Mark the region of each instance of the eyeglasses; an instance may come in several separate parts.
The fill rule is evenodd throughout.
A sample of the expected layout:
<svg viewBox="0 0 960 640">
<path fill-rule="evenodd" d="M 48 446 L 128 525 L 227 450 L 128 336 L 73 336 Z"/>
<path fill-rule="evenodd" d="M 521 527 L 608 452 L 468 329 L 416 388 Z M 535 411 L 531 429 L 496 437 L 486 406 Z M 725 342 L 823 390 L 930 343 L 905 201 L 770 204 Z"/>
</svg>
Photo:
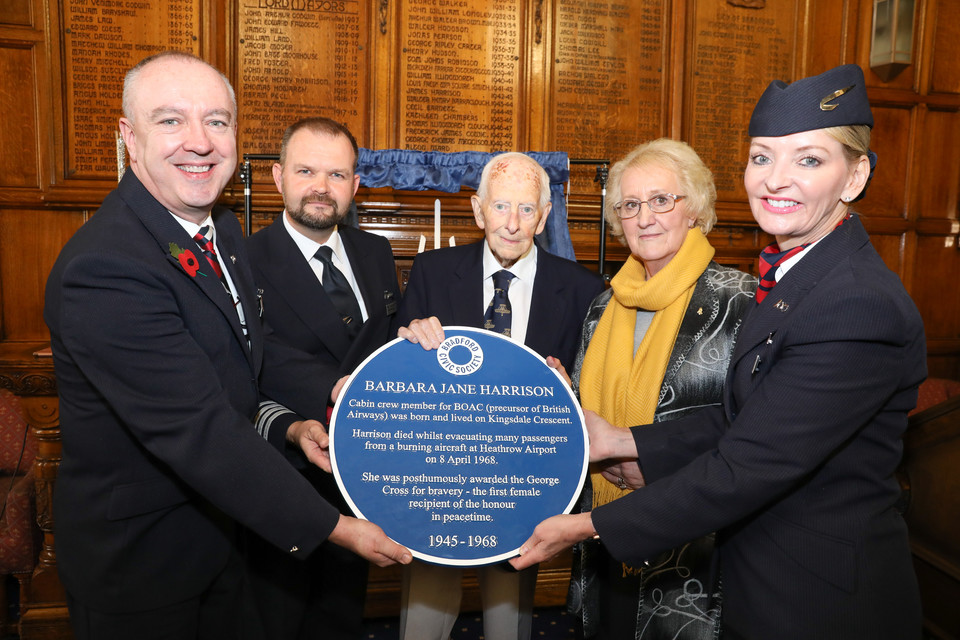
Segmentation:
<svg viewBox="0 0 960 640">
<path fill-rule="evenodd" d="M 677 202 L 687 197 L 683 195 L 676 195 L 667 193 L 653 196 L 647 200 L 643 201 L 632 199 L 628 199 L 615 203 L 613 207 L 621 220 L 626 219 L 630 219 L 638 215 L 643 204 L 647 205 L 651 212 L 658 214 L 663 214 L 672 211 L 675 207 Z"/>
</svg>

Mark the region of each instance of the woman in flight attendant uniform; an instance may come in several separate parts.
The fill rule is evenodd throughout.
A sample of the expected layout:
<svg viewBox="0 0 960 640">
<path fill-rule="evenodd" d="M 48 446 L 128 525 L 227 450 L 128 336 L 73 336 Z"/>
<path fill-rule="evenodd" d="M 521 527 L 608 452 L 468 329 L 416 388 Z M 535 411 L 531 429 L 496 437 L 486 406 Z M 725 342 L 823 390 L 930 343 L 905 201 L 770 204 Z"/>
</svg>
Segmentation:
<svg viewBox="0 0 960 640">
<path fill-rule="evenodd" d="M 620 429 L 587 411 L 591 458 L 606 466 L 609 473 L 640 489 L 587 513 L 556 516 L 540 523 L 513 563 L 519 567 L 551 557 L 565 547 L 596 535 L 613 558 L 636 565 L 682 542 L 716 530 L 723 585 L 723 638 L 848 640 L 854 638 L 901 640 L 921 637 L 921 612 L 905 523 L 894 506 L 900 492 L 894 473 L 902 455 L 901 438 L 927 368 L 922 318 L 896 275 L 885 266 L 850 204 L 863 195 L 877 157 L 868 149 L 873 120 L 861 69 L 847 64 L 788 85 L 775 80 L 761 97 L 750 120 L 750 150 L 744 179 L 751 209 L 760 227 L 777 240 L 762 253 L 757 303 L 744 320 L 728 370 L 722 404 L 667 423 Z"/>
</svg>

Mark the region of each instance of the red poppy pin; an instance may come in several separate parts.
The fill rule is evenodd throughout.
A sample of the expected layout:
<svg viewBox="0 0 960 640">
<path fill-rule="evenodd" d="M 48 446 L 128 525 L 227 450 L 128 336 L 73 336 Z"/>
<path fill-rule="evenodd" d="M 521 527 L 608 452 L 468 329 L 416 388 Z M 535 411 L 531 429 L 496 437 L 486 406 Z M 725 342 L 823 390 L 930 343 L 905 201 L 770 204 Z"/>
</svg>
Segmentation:
<svg viewBox="0 0 960 640">
<path fill-rule="evenodd" d="M 169 249 L 172 256 L 178 259 L 179 263 L 183 268 L 191 277 L 195 277 L 198 273 L 203 276 L 206 276 L 199 269 L 200 265 L 194 253 L 190 250 L 184 250 L 174 243 L 169 243 Z"/>
</svg>

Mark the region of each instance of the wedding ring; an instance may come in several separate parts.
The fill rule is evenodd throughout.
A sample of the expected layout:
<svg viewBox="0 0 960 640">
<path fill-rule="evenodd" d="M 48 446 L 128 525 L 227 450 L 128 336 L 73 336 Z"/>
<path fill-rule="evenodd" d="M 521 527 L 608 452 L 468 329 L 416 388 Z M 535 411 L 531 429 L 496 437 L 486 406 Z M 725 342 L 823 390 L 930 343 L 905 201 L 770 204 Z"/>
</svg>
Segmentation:
<svg viewBox="0 0 960 640">
<path fill-rule="evenodd" d="M 623 490 L 627 489 L 627 485 L 626 484 L 621 476 L 618 476 L 618 489 Z"/>
</svg>

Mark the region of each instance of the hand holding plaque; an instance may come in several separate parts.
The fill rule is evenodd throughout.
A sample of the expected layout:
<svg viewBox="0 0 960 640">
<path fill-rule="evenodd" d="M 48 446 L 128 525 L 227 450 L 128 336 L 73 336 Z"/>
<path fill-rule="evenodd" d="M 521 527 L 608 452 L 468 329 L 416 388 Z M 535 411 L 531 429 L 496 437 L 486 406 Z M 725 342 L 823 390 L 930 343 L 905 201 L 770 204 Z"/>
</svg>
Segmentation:
<svg viewBox="0 0 960 640">
<path fill-rule="evenodd" d="M 564 379 L 529 348 L 492 332 L 462 327 L 447 327 L 440 348 L 428 351 L 404 339 L 394 340 L 370 356 L 351 376 L 334 410 L 330 427 L 332 467 L 339 486 L 356 515 L 380 523 L 387 535 L 410 549 L 417 558 L 435 563 L 473 567 L 512 558 L 537 524 L 549 516 L 570 511 L 580 491 L 587 469 L 587 439 L 581 410 Z"/>
</svg>

